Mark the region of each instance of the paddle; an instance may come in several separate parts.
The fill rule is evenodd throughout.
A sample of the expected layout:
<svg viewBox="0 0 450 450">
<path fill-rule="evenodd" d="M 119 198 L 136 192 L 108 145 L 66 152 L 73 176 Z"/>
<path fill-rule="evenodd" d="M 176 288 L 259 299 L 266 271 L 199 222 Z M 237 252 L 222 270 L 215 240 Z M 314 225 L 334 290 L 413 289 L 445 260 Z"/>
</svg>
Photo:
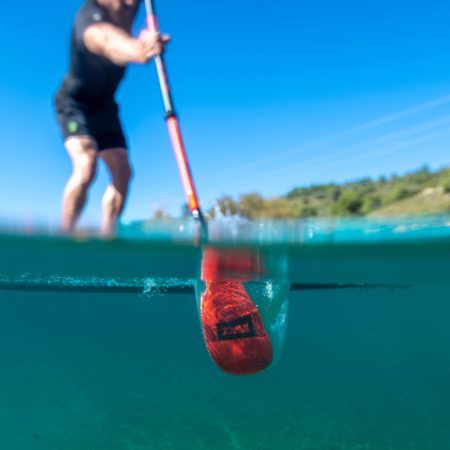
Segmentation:
<svg viewBox="0 0 450 450">
<path fill-rule="evenodd" d="M 201 297 L 200 313 L 206 346 L 211 357 L 224 371 L 237 375 L 243 375 L 257 372 L 268 367 L 272 361 L 272 348 L 270 340 L 264 328 L 263 322 L 256 306 L 246 291 L 242 281 L 230 279 L 227 272 L 230 268 L 240 270 L 242 266 L 241 255 L 222 255 L 220 250 L 206 247 L 203 252 L 202 271 L 202 279 L 207 287 Z M 156 55 L 155 62 L 165 110 L 168 129 L 191 214 L 201 225 L 201 237 L 204 243 L 208 243 L 208 233 L 207 224 L 200 207 L 180 130 L 178 119 L 173 103 L 163 56 Z M 148 27 L 150 31 L 159 32 L 153 0 L 145 0 Z"/>
<path fill-rule="evenodd" d="M 199 221 L 201 228 L 201 236 L 203 240 L 208 240 L 208 234 L 207 223 L 201 210 L 191 171 L 189 165 L 185 148 L 181 133 L 177 114 L 176 114 L 173 102 L 163 55 L 158 55 L 154 58 L 156 66 L 166 117 L 166 121 L 172 145 L 175 155 L 186 197 L 187 197 L 188 207 L 194 219 Z M 147 17 L 147 26 L 150 31 L 159 32 L 158 24 L 155 13 L 155 8 L 152 0 L 145 0 L 145 4 Z"/>
</svg>

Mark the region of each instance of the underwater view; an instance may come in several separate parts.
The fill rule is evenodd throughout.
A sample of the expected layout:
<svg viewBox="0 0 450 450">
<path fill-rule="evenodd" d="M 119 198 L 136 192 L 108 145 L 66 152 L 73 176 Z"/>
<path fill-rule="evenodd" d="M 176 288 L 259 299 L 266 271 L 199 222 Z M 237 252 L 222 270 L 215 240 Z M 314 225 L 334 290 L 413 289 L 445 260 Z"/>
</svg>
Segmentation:
<svg viewBox="0 0 450 450">
<path fill-rule="evenodd" d="M 199 318 L 201 300 L 212 283 L 205 274 L 211 272 L 202 243 L 195 240 L 192 223 L 170 223 L 155 227 L 139 224 L 122 227 L 116 240 L 104 240 L 88 236 L 62 237 L 47 231 L 4 229 L 0 237 L 0 448 L 5 450 L 40 449 L 146 450 L 151 449 L 309 449 L 313 450 L 440 449 L 450 448 L 450 277 L 450 217 L 390 221 L 312 221 L 256 224 L 237 230 L 212 225 L 209 249 L 238 261 L 226 280 L 241 284 L 257 307 L 272 349 L 266 364 L 245 376 L 229 373 L 215 361 Z M 255 264 L 241 264 L 250 253 Z"/>
</svg>

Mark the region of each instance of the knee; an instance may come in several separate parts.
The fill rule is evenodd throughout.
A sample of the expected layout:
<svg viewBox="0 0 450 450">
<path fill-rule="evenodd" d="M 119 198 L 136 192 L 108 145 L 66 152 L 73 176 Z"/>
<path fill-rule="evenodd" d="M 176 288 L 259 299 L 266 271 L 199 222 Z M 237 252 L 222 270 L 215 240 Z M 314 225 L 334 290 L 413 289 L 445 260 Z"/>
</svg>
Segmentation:
<svg viewBox="0 0 450 450">
<path fill-rule="evenodd" d="M 73 166 L 73 171 L 72 180 L 77 186 L 83 189 L 87 189 L 93 181 L 95 179 L 97 166 L 97 154 L 95 142 L 91 138 L 81 137 L 82 138 L 74 137 L 66 141 L 66 147 L 71 157 Z"/>
<path fill-rule="evenodd" d="M 133 170 L 130 164 L 128 163 L 123 164 L 120 170 L 115 173 L 113 177 L 113 183 L 116 188 L 121 192 L 125 193 L 126 192 L 131 181 L 133 176 Z"/>
<path fill-rule="evenodd" d="M 94 157 L 87 157 L 82 160 L 74 170 L 74 176 L 79 186 L 84 189 L 87 189 L 95 179 L 97 167 L 96 158 Z"/>
</svg>

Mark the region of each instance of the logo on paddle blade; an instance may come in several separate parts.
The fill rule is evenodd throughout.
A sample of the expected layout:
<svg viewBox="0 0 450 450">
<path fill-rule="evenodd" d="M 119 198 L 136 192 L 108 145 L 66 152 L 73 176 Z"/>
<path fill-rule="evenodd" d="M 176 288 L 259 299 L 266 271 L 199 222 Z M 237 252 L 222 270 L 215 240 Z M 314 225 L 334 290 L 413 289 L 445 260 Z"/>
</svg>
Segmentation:
<svg viewBox="0 0 450 450">
<path fill-rule="evenodd" d="M 257 337 L 254 327 L 252 317 L 251 315 L 247 315 L 232 321 L 224 322 L 217 324 L 217 334 L 219 340 L 230 340 L 246 338 Z"/>
</svg>

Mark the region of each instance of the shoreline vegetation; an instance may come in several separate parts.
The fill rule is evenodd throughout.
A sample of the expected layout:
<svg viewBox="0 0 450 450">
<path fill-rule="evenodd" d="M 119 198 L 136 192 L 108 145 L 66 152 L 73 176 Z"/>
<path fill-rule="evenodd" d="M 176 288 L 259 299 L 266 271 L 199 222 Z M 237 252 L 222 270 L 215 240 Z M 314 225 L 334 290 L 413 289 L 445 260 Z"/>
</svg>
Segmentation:
<svg viewBox="0 0 450 450">
<path fill-rule="evenodd" d="M 298 219 L 316 217 L 342 217 L 346 216 L 363 217 L 393 217 L 403 215 L 412 215 L 435 214 L 450 212 L 450 167 L 432 171 L 425 166 L 417 170 L 401 175 L 394 174 L 373 179 L 368 177 L 344 183 L 327 183 L 295 188 L 286 194 L 278 197 L 266 198 L 258 193 L 241 194 L 237 199 L 227 195 L 218 199 L 215 207 L 206 212 L 211 218 L 219 215 L 230 216 L 234 215 L 249 219 Z M 159 210 L 154 213 L 153 219 L 162 219 L 170 217 L 163 211 Z M 188 215 L 186 205 L 182 215 Z"/>
</svg>

